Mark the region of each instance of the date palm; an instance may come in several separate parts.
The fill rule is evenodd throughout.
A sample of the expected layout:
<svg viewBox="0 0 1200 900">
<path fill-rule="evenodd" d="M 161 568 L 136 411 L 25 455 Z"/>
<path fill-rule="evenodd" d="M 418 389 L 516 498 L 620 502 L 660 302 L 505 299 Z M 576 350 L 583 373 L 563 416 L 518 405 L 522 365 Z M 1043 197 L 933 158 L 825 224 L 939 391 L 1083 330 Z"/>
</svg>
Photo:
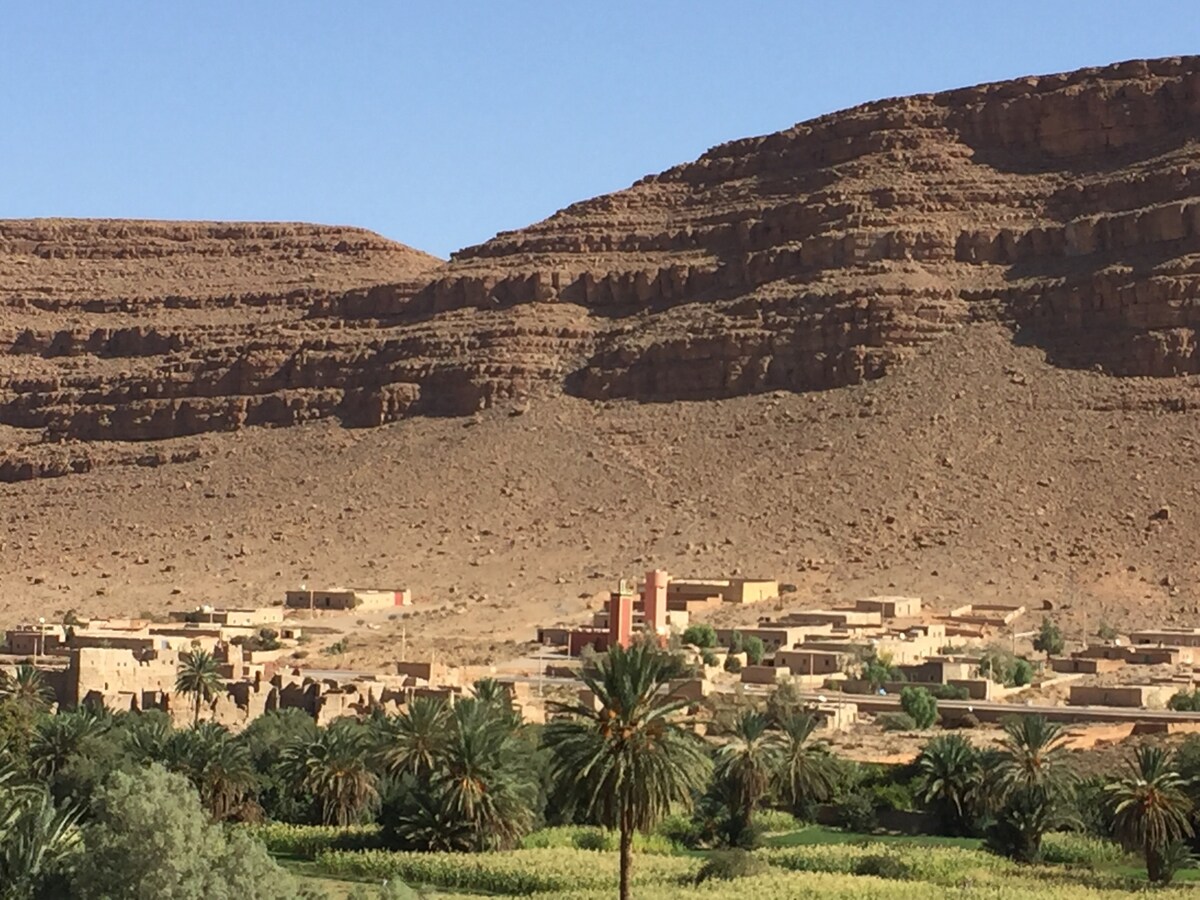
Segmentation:
<svg viewBox="0 0 1200 900">
<path fill-rule="evenodd" d="M 1074 781 L 1074 775 L 1068 763 L 1066 745 L 1067 738 L 1060 724 L 1052 722 L 1040 715 L 1022 715 L 1003 723 L 1004 736 L 994 757 L 995 765 L 990 771 L 990 790 L 993 799 L 1000 802 L 1012 792 L 1019 789 L 1040 790 L 1049 795 L 1056 795 L 1068 790 Z"/>
<path fill-rule="evenodd" d="M 234 739 L 227 729 L 215 723 L 205 722 L 190 730 L 170 733 L 162 751 L 162 759 L 166 768 L 186 776 L 196 788 L 202 804 L 214 821 L 222 821 L 231 817 L 242 805 L 253 790 L 256 782 L 255 774 L 248 749 Z"/>
<path fill-rule="evenodd" d="M 1042 839 L 1047 832 L 1066 823 L 1066 810 L 1075 779 L 1067 758 L 1066 736 L 1059 725 L 1037 715 L 1024 715 L 1003 723 L 1005 734 L 998 749 L 990 753 L 984 766 L 985 776 L 984 802 L 995 818 L 987 834 L 988 847 L 1023 862 L 1033 861 L 1040 854 Z"/>
<path fill-rule="evenodd" d="M 775 736 L 768 731 L 768 716 L 753 710 L 743 711 L 736 721 L 731 739 L 717 751 L 716 777 L 727 786 L 730 802 L 730 831 L 735 843 L 752 828 L 753 813 L 777 777 L 780 760 L 780 748 Z"/>
<path fill-rule="evenodd" d="M 57 810 L 47 789 L 21 783 L 13 769 L 0 767 L 0 896 L 15 900 L 60 894 L 49 884 L 59 864 L 74 851 L 78 842 L 77 824 L 79 816 L 75 810 Z"/>
<path fill-rule="evenodd" d="M 776 791 L 782 801 L 794 811 L 809 808 L 810 804 L 826 802 L 833 797 L 837 782 L 837 765 L 824 746 L 810 740 L 819 720 L 811 714 L 793 711 L 779 716 L 778 721 L 781 732 L 776 738 L 780 756 L 776 777 Z"/>
<path fill-rule="evenodd" d="M 678 663 L 648 643 L 625 649 L 615 645 L 583 679 L 596 704 L 574 703 L 553 707 L 566 716 L 548 723 L 543 740 L 551 755 L 551 773 L 566 798 L 588 817 L 620 832 L 620 868 L 619 897 L 629 899 L 633 834 L 650 828 L 670 811 L 672 804 L 690 805 L 694 794 L 704 787 L 712 765 L 702 742 L 676 717 L 688 702 L 667 697 L 668 683 L 678 670 Z"/>
<path fill-rule="evenodd" d="M 345 826 L 357 821 L 368 806 L 377 796 L 377 777 L 368 763 L 370 743 L 363 728 L 356 723 L 339 721 L 322 730 L 311 740 L 299 739 L 285 748 L 279 764 L 281 772 L 297 789 L 314 797 L 319 805 L 324 823 Z"/>
<path fill-rule="evenodd" d="M 450 812 L 470 825 L 476 849 L 510 849 L 532 825 L 532 809 L 536 794 L 536 782 L 510 729 L 511 724 L 506 714 L 479 700 L 468 699 L 455 704 L 453 722 L 439 769 L 434 779 Z"/>
<path fill-rule="evenodd" d="M 105 731 L 108 726 L 108 722 L 86 710 L 63 712 L 44 719 L 35 727 L 29 746 L 30 769 L 37 778 L 44 782 L 50 782 L 67 764 L 70 758 L 82 748 L 85 742 Z"/>
<path fill-rule="evenodd" d="M 54 700 L 54 693 L 46 683 L 42 673 L 32 665 L 21 664 L 11 673 L 0 671 L 0 701 L 9 701 L 36 712 L 45 711 Z"/>
<path fill-rule="evenodd" d="M 974 795 L 982 775 L 979 753 L 973 745 L 960 735 L 943 735 L 931 739 L 924 746 L 917 760 L 916 794 L 922 802 L 937 811 L 946 831 L 953 835 L 963 835 L 969 832 L 972 815 Z"/>
<path fill-rule="evenodd" d="M 445 748 L 448 735 L 450 716 L 448 707 L 441 699 L 430 697 L 414 697 L 397 716 L 379 723 L 376 727 L 377 756 L 383 769 L 393 775 L 411 774 L 423 778 L 432 772 Z"/>
<path fill-rule="evenodd" d="M 1129 763 L 1127 776 L 1109 784 L 1106 789 L 1113 834 L 1128 850 L 1141 852 L 1145 860 L 1149 881 L 1157 883 L 1167 883 L 1174 872 L 1167 863 L 1167 854 L 1172 845 L 1191 835 L 1193 831 L 1190 819 L 1192 804 L 1185 791 L 1185 782 L 1178 772 L 1170 754 L 1161 747 L 1141 746 Z"/>
<path fill-rule="evenodd" d="M 199 725 L 201 702 L 210 702 L 217 696 L 221 683 L 217 661 L 211 653 L 202 649 L 197 649 L 180 653 L 180 662 L 176 680 L 176 691 L 181 694 L 193 696 L 194 712 L 193 725 Z"/>
</svg>

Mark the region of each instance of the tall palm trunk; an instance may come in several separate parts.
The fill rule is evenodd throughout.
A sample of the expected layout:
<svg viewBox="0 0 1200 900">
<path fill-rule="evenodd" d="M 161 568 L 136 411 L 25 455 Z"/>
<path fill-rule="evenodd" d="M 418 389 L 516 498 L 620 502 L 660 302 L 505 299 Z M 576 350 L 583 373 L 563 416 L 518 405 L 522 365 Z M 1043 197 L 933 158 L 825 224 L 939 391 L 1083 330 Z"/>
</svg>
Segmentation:
<svg viewBox="0 0 1200 900">
<path fill-rule="evenodd" d="M 1148 880 L 1154 884 L 1158 884 L 1162 878 L 1163 874 L 1162 869 L 1162 855 L 1148 838 L 1144 845 L 1144 854 L 1146 862 L 1147 874 Z"/>
<path fill-rule="evenodd" d="M 628 810 L 623 810 L 621 815 L 620 830 L 619 863 L 620 867 L 619 884 L 619 900 L 631 900 L 630 879 L 632 860 L 633 829 L 632 816 Z"/>
<path fill-rule="evenodd" d="M 200 690 L 195 692 L 194 707 L 194 721 L 193 726 L 197 728 L 200 718 L 201 696 Z"/>
</svg>

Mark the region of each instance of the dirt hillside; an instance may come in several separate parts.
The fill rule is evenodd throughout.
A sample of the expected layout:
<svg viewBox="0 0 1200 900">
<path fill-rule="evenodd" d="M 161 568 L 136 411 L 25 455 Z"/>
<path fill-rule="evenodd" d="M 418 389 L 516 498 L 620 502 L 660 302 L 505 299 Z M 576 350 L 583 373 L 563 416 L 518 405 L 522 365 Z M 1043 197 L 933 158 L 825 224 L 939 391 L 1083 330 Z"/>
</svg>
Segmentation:
<svg viewBox="0 0 1200 900">
<path fill-rule="evenodd" d="M 405 584 L 443 611 L 383 623 L 351 653 L 359 662 L 393 652 L 395 628 L 417 641 L 479 630 L 478 654 L 500 653 L 539 619 L 580 614 L 584 595 L 653 563 L 683 574 L 771 572 L 814 600 L 889 589 L 950 601 L 995 597 L 1054 603 L 1075 629 L 1147 619 L 1200 624 L 1195 452 L 1200 436 L 1196 298 L 1200 280 L 1200 58 L 1147 61 L 871 104 L 714 149 L 700 159 L 440 261 L 364 232 L 308 226 L 0 222 L 0 576 L 8 620 L 43 610 L 135 611 L 188 602 L 262 599 L 300 581 Z"/>
</svg>

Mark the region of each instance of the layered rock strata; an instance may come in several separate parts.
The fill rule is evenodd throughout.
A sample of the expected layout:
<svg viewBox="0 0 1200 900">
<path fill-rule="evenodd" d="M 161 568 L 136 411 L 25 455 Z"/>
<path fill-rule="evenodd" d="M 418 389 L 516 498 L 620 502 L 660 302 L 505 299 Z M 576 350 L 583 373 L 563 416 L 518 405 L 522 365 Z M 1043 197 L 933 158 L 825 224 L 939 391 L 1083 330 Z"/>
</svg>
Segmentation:
<svg viewBox="0 0 1200 900">
<path fill-rule="evenodd" d="M 1138 62 L 868 104 L 761 137 L 734 141 L 620 192 L 573 205 L 542 222 L 462 251 L 446 264 L 363 231 L 298 225 L 43 221 L 0 223 L 0 448 L 10 447 L 0 477 L 26 477 L 36 449 L 82 441 L 147 441 L 262 424 L 287 425 L 333 415 L 352 425 L 374 425 L 409 415 L 456 415 L 541 392 L 660 401 L 724 397 L 767 390 L 819 390 L 881 377 L 931 340 L 979 321 L 1002 321 L 1062 366 L 1096 368 L 1120 376 L 1200 373 L 1200 57 Z"/>
</svg>

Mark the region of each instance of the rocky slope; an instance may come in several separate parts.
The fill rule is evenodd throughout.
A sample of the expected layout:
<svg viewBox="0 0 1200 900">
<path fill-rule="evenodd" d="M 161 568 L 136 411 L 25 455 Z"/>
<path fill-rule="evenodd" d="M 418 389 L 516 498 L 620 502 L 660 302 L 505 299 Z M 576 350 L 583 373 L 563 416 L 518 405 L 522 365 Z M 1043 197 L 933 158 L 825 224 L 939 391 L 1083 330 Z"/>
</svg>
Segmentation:
<svg viewBox="0 0 1200 900">
<path fill-rule="evenodd" d="M 685 574 L 772 572 L 817 602 L 872 591 L 909 591 L 944 600 L 1005 599 L 1055 603 L 1072 629 L 1150 621 L 1200 624 L 1200 514 L 1191 467 L 1200 439 L 1200 361 L 1195 336 L 1200 268 L 1200 58 L 1151 61 L 871 104 L 716 149 L 697 160 L 455 255 L 447 264 L 360 230 L 297 225 L 41 221 L 0 223 L 0 483 L 0 520 L 0 620 L 58 611 L 133 612 L 195 602 L 258 601 L 300 581 L 411 585 L 427 610 L 356 641 L 350 664 L 388 657 L 402 626 L 414 644 L 471 638 L 482 657 L 529 633 L 534 621 L 580 613 L 584 594 L 651 564 Z M 38 478 L 97 469 L 87 478 Z"/>
<path fill-rule="evenodd" d="M 448 265 L 362 231 L 294 225 L 41 221 L 0 223 L 0 448 L 0 479 L 91 468 L 100 442 L 151 441 L 259 424 L 288 425 L 333 415 L 348 425 L 375 425 L 413 414 L 458 415 L 536 394 L 565 392 L 590 399 L 710 399 L 777 389 L 828 389 L 885 375 L 925 343 L 972 323 L 995 320 L 1012 328 L 1016 340 L 1043 348 L 1053 363 L 1124 375 L 1167 376 L 1199 372 L 1196 296 L 1200 278 L 1200 57 L 1147 61 L 868 104 L 763 137 L 735 141 L 621 192 L 577 204 L 538 224 L 462 251 Z M 142 459 L 142 447 L 107 454 Z"/>
</svg>

